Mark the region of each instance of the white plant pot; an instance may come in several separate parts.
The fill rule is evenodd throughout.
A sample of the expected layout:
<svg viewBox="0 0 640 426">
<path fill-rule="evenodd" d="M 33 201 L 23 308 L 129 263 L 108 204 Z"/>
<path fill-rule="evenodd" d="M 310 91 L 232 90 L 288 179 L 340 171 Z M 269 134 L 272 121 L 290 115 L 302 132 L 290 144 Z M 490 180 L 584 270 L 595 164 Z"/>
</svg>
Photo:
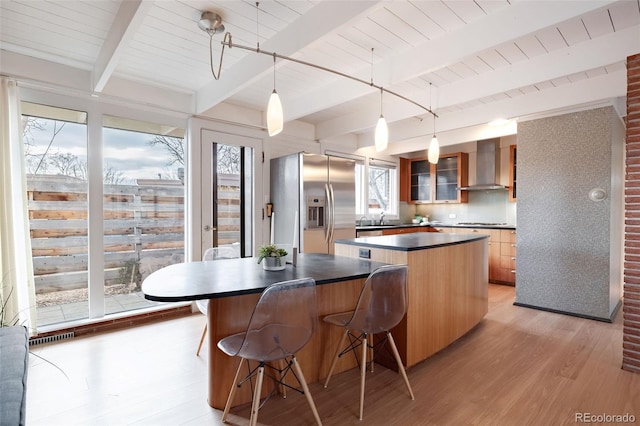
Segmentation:
<svg viewBox="0 0 640 426">
<path fill-rule="evenodd" d="M 265 257 L 262 261 L 262 265 L 264 270 L 269 271 L 277 271 L 284 270 L 286 262 L 284 258 L 269 257 Z"/>
</svg>

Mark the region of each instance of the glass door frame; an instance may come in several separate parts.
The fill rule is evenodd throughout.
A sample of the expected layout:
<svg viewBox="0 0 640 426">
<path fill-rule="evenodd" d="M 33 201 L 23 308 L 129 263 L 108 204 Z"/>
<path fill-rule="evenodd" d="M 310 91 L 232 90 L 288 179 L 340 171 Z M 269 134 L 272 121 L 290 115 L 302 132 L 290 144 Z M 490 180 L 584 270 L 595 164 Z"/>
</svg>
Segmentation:
<svg viewBox="0 0 640 426">
<path fill-rule="evenodd" d="M 199 256 L 195 252 L 193 260 L 200 260 L 205 249 L 213 245 L 213 233 L 204 229 L 208 226 L 216 226 L 210 223 L 214 216 L 213 201 L 213 187 L 215 180 L 215 168 L 212 163 L 213 157 L 213 149 L 216 144 L 220 144 L 251 148 L 253 149 L 253 169 L 251 182 L 244 182 L 244 186 L 251 184 L 250 190 L 253 195 L 249 212 L 246 207 L 241 212 L 241 226 L 246 229 L 248 225 L 252 231 L 247 245 L 246 243 L 245 232 L 240 232 L 243 237 L 242 247 L 248 246 L 244 256 L 253 256 L 255 249 L 257 236 L 260 232 L 258 221 L 261 216 L 263 204 L 259 201 L 263 198 L 262 175 L 262 139 L 206 129 L 202 129 L 200 145 L 200 195 L 200 233 Z M 243 174 L 240 179 L 245 179 Z M 245 198 L 244 192 L 241 196 Z"/>
</svg>

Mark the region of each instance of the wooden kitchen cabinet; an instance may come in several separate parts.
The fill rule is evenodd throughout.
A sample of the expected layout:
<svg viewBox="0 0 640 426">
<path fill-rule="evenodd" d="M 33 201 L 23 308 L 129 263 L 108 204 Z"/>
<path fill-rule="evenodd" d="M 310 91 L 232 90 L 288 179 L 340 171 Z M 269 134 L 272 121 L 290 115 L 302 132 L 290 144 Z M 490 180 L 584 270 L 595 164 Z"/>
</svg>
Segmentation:
<svg viewBox="0 0 640 426">
<path fill-rule="evenodd" d="M 426 158 L 410 159 L 401 159 L 400 166 L 400 201 L 417 204 L 426 203 L 466 203 L 468 199 L 468 192 L 459 190 L 456 188 L 468 185 L 468 153 L 445 154 L 441 155 L 437 165 L 430 164 Z"/>
<path fill-rule="evenodd" d="M 511 285 L 515 285 L 516 253 L 516 230 L 476 228 L 450 227 L 442 227 L 440 228 L 434 228 L 441 232 L 472 234 L 482 233 L 489 236 L 488 246 L 489 248 L 489 263 L 488 267 L 489 281 L 493 283 Z"/>
<path fill-rule="evenodd" d="M 431 202 L 432 198 L 432 172 L 433 166 L 425 159 L 421 159 L 419 160 L 412 160 L 410 163 L 410 181 L 409 202 Z"/>
<path fill-rule="evenodd" d="M 383 235 L 382 230 L 373 230 L 365 231 L 359 230 L 361 231 L 356 231 L 356 237 L 362 237 L 379 236 Z"/>
<path fill-rule="evenodd" d="M 433 199 L 435 203 L 464 203 L 468 202 L 468 191 L 462 191 L 457 188 L 468 185 L 468 153 L 455 153 L 457 154 L 441 155 L 438 162 L 434 167 L 433 174 L 435 181 Z"/>
<path fill-rule="evenodd" d="M 488 278 L 490 282 L 500 281 L 501 276 L 501 230 L 497 229 L 475 228 L 448 228 L 451 229 L 455 229 L 455 233 L 482 234 L 490 236 L 488 242 L 489 254 L 488 259 L 489 263 L 488 268 Z"/>
<path fill-rule="evenodd" d="M 421 229 L 415 227 L 413 228 L 395 228 L 383 229 L 382 231 L 382 235 L 391 235 L 404 234 L 421 232 Z"/>
<path fill-rule="evenodd" d="M 516 230 L 500 230 L 500 267 L 496 281 L 497 282 L 511 285 L 515 285 L 516 275 Z"/>
<path fill-rule="evenodd" d="M 408 202 L 410 198 L 410 166 L 411 160 L 400 157 L 399 160 L 399 200 L 402 202 Z"/>
</svg>

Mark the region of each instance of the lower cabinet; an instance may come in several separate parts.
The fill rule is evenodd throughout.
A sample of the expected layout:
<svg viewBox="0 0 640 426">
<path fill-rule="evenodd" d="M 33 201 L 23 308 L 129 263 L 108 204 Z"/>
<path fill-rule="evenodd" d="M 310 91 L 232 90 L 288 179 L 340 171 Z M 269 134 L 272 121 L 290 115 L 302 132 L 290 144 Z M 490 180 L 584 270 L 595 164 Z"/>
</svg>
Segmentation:
<svg viewBox="0 0 640 426">
<path fill-rule="evenodd" d="M 427 232 L 439 232 L 434 229 L 430 227 L 426 226 L 420 227 L 395 228 L 384 229 L 382 232 L 382 235 L 392 235 L 412 233 Z"/>
<path fill-rule="evenodd" d="M 373 230 L 371 231 L 356 231 L 356 236 L 359 237 L 379 236 L 383 235 L 381 230 Z"/>
<path fill-rule="evenodd" d="M 493 283 L 511 285 L 515 285 L 516 253 L 516 230 L 473 228 L 461 228 L 457 227 L 453 228 L 445 227 L 435 228 L 440 232 L 472 234 L 477 233 L 488 235 L 489 237 L 488 245 L 489 249 L 489 263 L 488 267 L 489 281 Z"/>
<path fill-rule="evenodd" d="M 516 230 L 500 230 L 500 270 L 496 279 L 496 281 L 512 285 L 515 285 L 516 277 Z"/>
</svg>

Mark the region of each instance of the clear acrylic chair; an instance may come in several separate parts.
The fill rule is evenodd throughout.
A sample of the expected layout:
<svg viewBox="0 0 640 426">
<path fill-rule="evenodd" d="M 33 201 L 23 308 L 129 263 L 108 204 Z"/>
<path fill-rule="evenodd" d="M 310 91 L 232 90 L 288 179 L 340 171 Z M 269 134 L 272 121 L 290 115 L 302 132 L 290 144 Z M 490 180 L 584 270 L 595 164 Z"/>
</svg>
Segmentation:
<svg viewBox="0 0 640 426">
<path fill-rule="evenodd" d="M 361 347 L 361 356 L 359 361 L 361 378 L 360 383 L 360 396 L 359 419 L 363 418 L 365 379 L 367 363 L 367 349 L 372 353 L 370 363 L 373 368 L 375 350 L 382 348 L 388 342 L 401 374 L 405 383 L 411 399 L 415 399 L 398 351 L 390 331 L 394 327 L 400 322 L 406 313 L 407 305 L 407 293 L 406 288 L 408 267 L 404 265 L 389 265 L 378 268 L 370 274 L 362 288 L 355 310 L 343 313 L 329 315 L 323 318 L 325 322 L 337 326 L 344 327 L 345 331 L 337 348 L 323 387 L 327 387 L 339 357 Z M 385 337 L 374 345 L 373 340 L 373 334 L 384 333 Z M 345 342 L 348 337 L 351 344 L 345 347 Z"/>
<path fill-rule="evenodd" d="M 203 255 L 203 261 L 210 261 L 220 259 L 238 258 L 240 253 L 230 246 L 219 246 L 217 247 L 208 248 Z M 209 299 L 201 299 L 196 301 L 196 304 L 200 312 L 206 316 L 208 311 Z M 207 331 L 207 322 L 205 322 L 204 328 L 198 347 L 196 355 L 199 356 Z"/>
<path fill-rule="evenodd" d="M 218 346 L 225 354 L 241 358 L 222 417 L 223 423 L 227 419 L 237 388 L 246 381 L 256 377 L 251 412 L 250 425 L 257 424 L 263 378 L 265 374 L 277 383 L 267 399 L 275 392 L 278 387 L 284 391 L 287 388 L 295 390 L 304 394 L 316 420 L 317 424 L 321 425 L 320 418 L 295 354 L 305 346 L 314 332 L 318 318 L 316 300 L 315 279 L 305 278 L 272 284 L 264 290 L 251 315 L 246 332 L 235 334 L 222 339 L 218 342 Z M 255 361 L 254 368 L 249 367 L 249 375 L 239 382 L 240 371 L 245 361 Z M 298 380 L 301 390 L 284 383 L 284 377 L 290 372 Z M 278 367 L 273 366 L 277 363 Z"/>
</svg>

